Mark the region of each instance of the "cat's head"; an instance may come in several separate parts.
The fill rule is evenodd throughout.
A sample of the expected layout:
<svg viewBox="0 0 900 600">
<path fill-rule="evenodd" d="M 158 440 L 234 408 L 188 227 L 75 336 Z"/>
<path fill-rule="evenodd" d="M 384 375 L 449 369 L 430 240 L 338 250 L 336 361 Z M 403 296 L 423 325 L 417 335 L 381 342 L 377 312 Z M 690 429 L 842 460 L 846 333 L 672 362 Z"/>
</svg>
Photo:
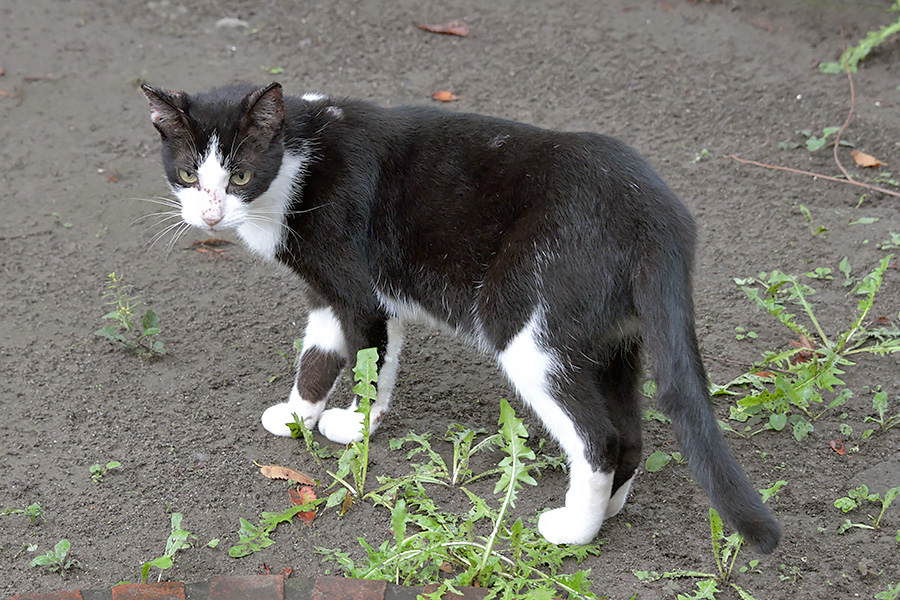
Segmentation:
<svg viewBox="0 0 900 600">
<path fill-rule="evenodd" d="M 211 232 L 242 228 L 253 218 L 253 202 L 265 194 L 276 181 L 284 159 L 284 129 L 285 111 L 281 85 L 274 83 L 261 89 L 244 84 L 217 88 L 205 93 L 191 95 L 181 92 L 174 92 L 143 85 L 142 89 L 150 103 L 152 122 L 161 135 L 163 163 L 170 186 L 181 206 L 181 216 L 186 223 Z"/>
</svg>

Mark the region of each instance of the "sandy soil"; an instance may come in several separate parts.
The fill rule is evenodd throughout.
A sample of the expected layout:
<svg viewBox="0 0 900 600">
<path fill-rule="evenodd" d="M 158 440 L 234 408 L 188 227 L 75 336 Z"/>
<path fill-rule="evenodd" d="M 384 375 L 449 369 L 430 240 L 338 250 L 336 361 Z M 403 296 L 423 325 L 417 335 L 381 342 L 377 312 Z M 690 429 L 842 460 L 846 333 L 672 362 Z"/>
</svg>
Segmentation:
<svg viewBox="0 0 900 600">
<path fill-rule="evenodd" d="M 820 74 L 816 63 L 837 58 L 843 33 L 851 41 L 897 17 L 884 11 L 890 2 L 808 1 L 564 0 L 542 3 L 464 0 L 452 7 L 436 2 L 169 0 L 29 0 L 0 5 L 0 172 L 3 217 L 0 221 L 0 508 L 40 503 L 45 519 L 32 526 L 24 516 L 0 516 L 0 591 L 5 594 L 107 586 L 138 579 L 141 564 L 162 554 L 169 531 L 169 512 L 183 513 L 183 526 L 198 535 L 198 546 L 180 554 L 166 578 L 189 580 L 289 566 L 310 577 L 334 569 L 310 550 L 317 545 L 358 551 L 357 536 L 364 533 L 373 545 L 388 537 L 386 512 L 366 506 L 277 530 L 274 546 L 245 560 L 227 557 L 240 523 L 286 507 L 285 484 L 260 477 L 253 460 L 322 473 L 298 442 L 267 436 L 258 420 L 263 408 L 287 396 L 292 381 L 283 353 L 301 333 L 305 307 L 294 286 L 235 245 L 219 256 L 190 249 L 202 235 L 190 234 L 166 252 L 168 237 L 149 247 L 155 206 L 138 200 L 166 194 L 156 138 L 138 82 L 193 91 L 235 80 L 280 81 L 291 94 L 315 91 L 367 98 L 384 104 L 429 103 L 431 93 L 444 88 L 465 97 L 448 109 L 480 112 L 566 130 L 593 130 L 623 138 L 644 153 L 694 212 L 702 232 L 695 278 L 699 334 L 713 381 L 728 382 L 768 349 L 787 348 L 789 332 L 768 315 L 755 310 L 732 280 L 776 268 L 795 274 L 830 266 L 836 279 L 818 283 L 816 310 L 829 333 L 848 324 L 856 299 L 846 297 L 836 266 L 847 255 L 856 273 L 868 272 L 886 253 L 877 246 L 900 228 L 897 198 L 873 193 L 858 207 L 861 189 L 739 164 L 726 154 L 834 174 L 838 172 L 828 151 L 779 150 L 780 141 L 803 142 L 795 131 L 843 124 L 851 101 L 846 77 Z M 758 571 L 738 574 L 737 583 L 761 598 L 868 598 L 900 581 L 900 507 L 889 508 L 881 529 L 836 533 L 845 516 L 832 503 L 860 481 L 878 489 L 900 484 L 900 427 L 859 442 L 875 385 L 887 390 L 897 412 L 900 381 L 897 358 L 860 360 L 844 378 L 856 396 L 850 404 L 821 418 L 812 437 L 799 444 L 786 432 L 728 441 L 759 488 L 784 478 L 788 483 L 772 503 L 786 534 L 772 556 L 742 555 L 738 564 L 759 557 Z M 615 598 L 662 598 L 693 589 L 693 581 L 640 583 L 631 570 L 715 569 L 708 542 L 707 501 L 680 464 L 640 475 L 624 513 L 604 526 L 604 552 L 589 561 L 595 592 Z M 486 428 L 496 423 L 499 398 L 511 395 L 489 361 L 443 335 L 423 330 L 412 334 L 398 382 L 396 408 L 373 441 L 372 473 L 403 473 L 403 456 L 388 450 L 388 440 L 414 429 L 441 435 L 450 421 Z M 856 77 L 855 117 L 844 138 L 896 169 L 900 159 L 898 42 L 892 41 L 869 57 Z M 146 361 L 98 337 L 106 275 L 118 272 L 160 317 L 166 357 Z M 31 543 L 42 553 L 66 537 L 81 565 L 65 577 L 29 567 Z M 525 518 L 563 501 L 565 474 L 551 471 L 516 506 Z M 900 276 L 891 268 L 874 315 L 897 319 Z M 466 39 L 428 34 L 413 24 L 463 18 L 473 31 Z M 671 428 L 648 422 L 645 453 L 674 449 Z M 90 479 L 90 464 L 121 461 L 99 484 Z M 829 232 L 813 237 L 800 204 Z M 223 16 L 244 19 L 249 28 L 217 28 Z M 759 334 L 755 341 L 735 339 L 738 325 Z M 840 436 L 848 450 L 840 456 L 828 444 Z M 841 436 L 841 423 L 854 427 L 854 437 Z M 726 418 L 729 400 L 720 400 L 717 409 Z M 213 537 L 223 540 L 216 549 L 202 546 Z"/>
</svg>

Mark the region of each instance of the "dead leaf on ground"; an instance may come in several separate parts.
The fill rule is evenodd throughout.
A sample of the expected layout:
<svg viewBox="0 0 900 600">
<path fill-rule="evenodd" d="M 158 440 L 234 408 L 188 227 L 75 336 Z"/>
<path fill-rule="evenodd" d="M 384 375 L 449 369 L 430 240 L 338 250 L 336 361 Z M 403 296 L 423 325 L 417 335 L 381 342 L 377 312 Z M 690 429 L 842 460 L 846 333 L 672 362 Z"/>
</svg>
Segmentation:
<svg viewBox="0 0 900 600">
<path fill-rule="evenodd" d="M 799 348 L 816 349 L 815 345 L 810 341 L 808 337 L 804 335 L 800 335 L 799 341 L 795 340 L 789 340 L 790 344 L 795 348 Z"/>
<path fill-rule="evenodd" d="M 455 20 L 442 24 L 426 24 L 416 23 L 417 27 L 426 31 L 439 34 L 452 35 L 462 37 L 468 36 L 470 31 L 468 26 L 464 22 Z"/>
<path fill-rule="evenodd" d="M 775 378 L 776 374 L 772 372 L 768 371 L 762 371 L 755 373 L 756 376 L 762 378 Z"/>
<path fill-rule="evenodd" d="M 885 163 L 866 153 L 855 150 L 851 150 L 851 156 L 858 166 L 866 168 L 875 168 L 881 166 L 885 166 Z"/>
<path fill-rule="evenodd" d="M 444 102 L 450 102 L 458 100 L 462 98 L 462 96 L 458 96 L 450 91 L 444 90 L 440 90 L 435 92 L 431 96 L 433 100 Z"/>
<path fill-rule="evenodd" d="M 317 484 L 307 475 L 299 471 L 292 469 L 276 465 L 260 465 L 254 461 L 254 464 L 259 467 L 262 474 L 266 477 L 272 479 L 278 479 L 291 480 L 301 484 L 313 486 Z"/>
<path fill-rule="evenodd" d="M 831 448 L 840 455 L 843 456 L 845 452 L 844 445 L 840 439 L 835 439 L 830 442 Z"/>
<path fill-rule="evenodd" d="M 209 255 L 218 258 L 224 258 L 230 261 L 230 257 L 224 255 L 225 247 L 233 245 L 233 243 L 222 239 L 213 238 L 205 240 L 196 241 L 191 244 L 191 248 L 201 253 Z"/>
<path fill-rule="evenodd" d="M 773 25 L 761 19 L 757 19 L 750 23 L 754 26 L 769 32 L 770 33 L 774 33 L 775 29 Z"/>
<path fill-rule="evenodd" d="M 292 506 L 299 506 L 317 500 L 314 490 L 308 486 L 303 486 L 301 487 L 289 489 L 289 495 L 291 499 Z M 316 510 L 297 513 L 299 518 L 307 523 L 311 523 L 314 519 L 316 512 Z"/>
</svg>

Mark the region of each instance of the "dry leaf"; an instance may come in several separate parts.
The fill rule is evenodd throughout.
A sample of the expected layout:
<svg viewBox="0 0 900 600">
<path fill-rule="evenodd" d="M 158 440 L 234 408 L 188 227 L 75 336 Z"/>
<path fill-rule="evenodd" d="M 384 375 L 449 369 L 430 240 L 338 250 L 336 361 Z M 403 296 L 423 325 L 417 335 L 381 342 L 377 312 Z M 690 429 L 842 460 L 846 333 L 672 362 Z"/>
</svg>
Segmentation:
<svg viewBox="0 0 900 600">
<path fill-rule="evenodd" d="M 440 565 L 439 570 L 445 573 L 452 573 L 453 569 L 451 564 L 447 562 L 444 562 Z"/>
<path fill-rule="evenodd" d="M 461 96 L 458 96 L 449 91 L 445 90 L 441 90 L 433 93 L 432 95 L 432 99 L 443 102 L 450 102 L 458 100 L 462 98 Z"/>
<path fill-rule="evenodd" d="M 795 340 L 789 340 L 789 343 L 795 348 L 799 348 L 816 349 L 815 345 L 811 342 L 807 336 L 801 334 L 799 341 Z"/>
<path fill-rule="evenodd" d="M 775 378 L 776 374 L 772 372 L 766 371 L 761 371 L 754 374 L 758 377 L 763 378 Z"/>
<path fill-rule="evenodd" d="M 830 444 L 831 448 L 840 455 L 843 456 L 845 452 L 844 446 L 841 440 L 837 439 L 831 441 Z"/>
<path fill-rule="evenodd" d="M 308 486 L 304 486 L 302 487 L 289 489 L 289 495 L 291 499 L 292 506 L 298 506 L 316 500 L 315 492 Z M 307 523 L 312 523 L 317 512 L 313 510 L 298 513 L 298 517 Z"/>
<path fill-rule="evenodd" d="M 306 485 L 316 485 L 316 483 L 307 475 L 299 471 L 276 465 L 260 465 L 254 461 L 254 464 L 259 467 L 262 474 L 266 477 L 272 479 L 278 479 L 291 480 Z"/>
<path fill-rule="evenodd" d="M 426 31 L 434 33 L 459 36 L 464 37 L 469 35 L 469 27 L 462 21 L 453 20 L 443 24 L 432 25 L 418 23 L 417 27 Z"/>
<path fill-rule="evenodd" d="M 855 150 L 851 150 L 851 156 L 858 166 L 866 168 L 873 168 L 886 165 L 882 162 L 869 154 Z"/>
</svg>

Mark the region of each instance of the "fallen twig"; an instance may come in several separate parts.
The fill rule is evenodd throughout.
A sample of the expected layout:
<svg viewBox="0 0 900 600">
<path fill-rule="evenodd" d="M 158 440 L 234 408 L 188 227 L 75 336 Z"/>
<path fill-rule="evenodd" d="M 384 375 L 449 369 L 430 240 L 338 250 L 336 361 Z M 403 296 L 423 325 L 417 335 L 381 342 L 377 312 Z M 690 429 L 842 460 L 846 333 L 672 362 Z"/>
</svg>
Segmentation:
<svg viewBox="0 0 900 600">
<path fill-rule="evenodd" d="M 809 171 L 774 165 L 741 158 L 736 155 L 725 155 L 725 159 L 732 159 L 740 163 L 753 165 L 765 168 L 810 176 L 836 182 L 849 184 L 900 198 L 900 193 L 871 184 L 855 180 L 846 169 L 841 162 L 838 155 L 839 143 L 842 135 L 851 121 L 855 106 L 855 92 L 853 80 L 849 66 L 844 64 L 850 87 L 850 106 L 846 120 L 837 133 L 835 138 L 833 151 L 834 161 L 844 176 L 844 179 L 839 178 Z"/>
</svg>

